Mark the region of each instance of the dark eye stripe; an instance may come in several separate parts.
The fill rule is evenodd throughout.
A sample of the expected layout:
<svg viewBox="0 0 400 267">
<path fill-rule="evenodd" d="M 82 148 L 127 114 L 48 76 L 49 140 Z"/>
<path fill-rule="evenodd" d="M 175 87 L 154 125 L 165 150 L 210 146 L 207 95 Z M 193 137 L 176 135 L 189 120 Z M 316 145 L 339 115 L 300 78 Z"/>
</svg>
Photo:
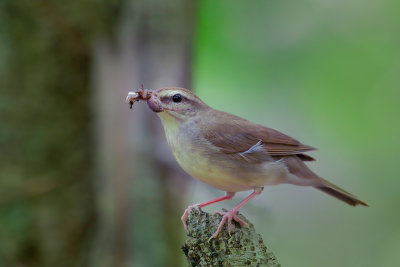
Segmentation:
<svg viewBox="0 0 400 267">
<path fill-rule="evenodd" d="M 161 99 L 160 100 L 165 103 L 169 101 L 169 97 L 167 96 L 163 96 L 159 98 Z"/>
</svg>

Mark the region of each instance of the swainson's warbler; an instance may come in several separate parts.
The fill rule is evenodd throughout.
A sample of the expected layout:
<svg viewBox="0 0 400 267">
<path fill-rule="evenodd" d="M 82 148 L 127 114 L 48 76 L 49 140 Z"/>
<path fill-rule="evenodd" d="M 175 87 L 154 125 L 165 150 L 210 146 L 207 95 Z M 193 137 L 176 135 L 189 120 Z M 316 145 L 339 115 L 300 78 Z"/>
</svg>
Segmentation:
<svg viewBox="0 0 400 267">
<path fill-rule="evenodd" d="M 211 238 L 215 238 L 221 230 L 226 221 L 228 225 L 228 229 L 230 233 L 232 219 L 236 221 L 242 226 L 246 224 L 236 216 L 238 210 L 250 200 L 261 193 L 266 185 L 289 184 L 304 186 L 311 186 L 353 206 L 360 205 L 368 206 L 367 204 L 349 193 L 320 177 L 308 168 L 304 162 L 315 160 L 304 153 L 315 149 L 313 147 L 303 144 L 287 135 L 228 113 L 216 110 L 208 106 L 189 90 L 173 87 L 168 87 L 157 90 L 148 90 L 143 88 L 129 93 L 126 100 L 131 106 L 135 102 L 141 100 L 146 101 L 151 110 L 158 114 L 163 125 L 168 143 L 176 160 L 185 171 L 196 179 L 226 192 L 225 196 L 219 197 L 209 201 L 189 206 L 185 211 L 181 219 L 187 230 L 186 219 L 189 211 L 195 207 L 201 207 L 232 198 L 238 191 L 255 190 L 249 196 L 228 212 L 219 212 L 223 217 L 216 231 Z"/>
</svg>

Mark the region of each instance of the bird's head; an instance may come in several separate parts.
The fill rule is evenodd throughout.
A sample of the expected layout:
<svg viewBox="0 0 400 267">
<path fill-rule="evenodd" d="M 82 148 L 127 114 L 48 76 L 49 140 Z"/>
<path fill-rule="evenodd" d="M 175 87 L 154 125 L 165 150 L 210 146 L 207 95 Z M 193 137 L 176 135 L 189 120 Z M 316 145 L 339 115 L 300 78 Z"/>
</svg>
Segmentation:
<svg viewBox="0 0 400 267">
<path fill-rule="evenodd" d="M 195 116 L 204 110 L 208 108 L 208 106 L 189 90 L 183 88 L 173 87 L 168 87 L 157 90 L 151 90 L 141 89 L 129 93 L 126 102 L 132 105 L 135 102 L 141 100 L 145 100 L 152 111 L 157 112 L 161 119 L 168 118 L 172 118 L 183 121 Z"/>
</svg>

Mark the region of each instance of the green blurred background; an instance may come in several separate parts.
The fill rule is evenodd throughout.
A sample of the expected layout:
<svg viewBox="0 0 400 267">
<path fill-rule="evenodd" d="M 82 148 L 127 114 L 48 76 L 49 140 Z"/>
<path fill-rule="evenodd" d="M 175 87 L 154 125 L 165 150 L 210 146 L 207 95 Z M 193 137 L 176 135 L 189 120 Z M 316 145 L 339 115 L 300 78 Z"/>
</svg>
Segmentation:
<svg viewBox="0 0 400 267">
<path fill-rule="evenodd" d="M 397 266 L 400 262 L 400 194 L 400 180 L 397 172 L 400 129 L 400 31 L 399 2 L 394 0 L 374 1 L 244 1 L 234 0 L 168 1 L 102 0 L 62 1 L 50 0 L 30 1 L 1 0 L 0 8 L 0 266 L 187 266 L 180 250 L 185 234 L 179 218 L 187 205 L 218 196 L 223 193 L 196 182 L 178 167 L 167 148 L 159 120 L 142 104 L 137 104 L 130 113 L 124 101 L 127 92 L 143 83 L 147 87 L 181 86 L 190 88 L 211 106 L 277 129 L 319 149 L 311 154 L 319 160 L 310 164 L 311 168 L 327 179 L 351 192 L 370 204 L 369 208 L 352 208 L 315 190 L 284 185 L 266 188 L 261 196 L 242 209 L 283 266 Z M 207 211 L 231 207 L 250 192 L 237 194 L 232 201 L 210 207 Z"/>
</svg>

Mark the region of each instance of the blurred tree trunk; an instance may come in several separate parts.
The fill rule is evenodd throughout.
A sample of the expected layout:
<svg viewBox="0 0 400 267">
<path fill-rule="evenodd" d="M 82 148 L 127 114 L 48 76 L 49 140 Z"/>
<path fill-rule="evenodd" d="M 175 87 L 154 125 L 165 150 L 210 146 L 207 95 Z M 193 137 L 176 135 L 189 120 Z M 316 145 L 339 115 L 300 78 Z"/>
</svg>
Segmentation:
<svg viewBox="0 0 400 267">
<path fill-rule="evenodd" d="M 5 0 L 0 3 L 0 148 L 0 266 L 106 266 L 124 266 L 132 264 L 136 266 L 178 266 L 181 228 L 179 218 L 183 206 L 179 204 L 185 181 L 166 147 L 160 124 L 154 115 L 143 105 L 137 105 L 132 113 L 123 102 L 127 92 L 143 83 L 150 88 L 172 85 L 188 87 L 190 80 L 190 55 L 194 2 L 180 0 L 162 1 L 106 0 L 59 1 L 55 0 L 21 1 Z M 95 154 L 95 180 L 91 179 Z M 96 116 L 93 130 L 92 115 Z M 91 82 L 94 91 L 89 90 Z M 92 246 L 92 254 L 87 257 Z"/>
<path fill-rule="evenodd" d="M 145 87 L 154 89 L 167 86 L 190 87 L 192 37 L 194 18 L 194 1 L 175 0 L 169 1 L 158 0 L 142 1 L 125 0 L 116 41 L 105 37 L 95 42 L 93 48 L 93 108 L 96 119 L 95 131 L 97 155 L 96 166 L 97 211 L 99 219 L 90 266 L 180 266 L 183 261 L 180 246 L 182 240 L 183 230 L 179 220 L 184 206 L 181 201 L 187 182 L 185 175 L 176 165 L 167 147 L 161 125 L 156 115 L 151 112 L 144 103 L 138 103 L 130 111 L 124 100 L 129 90 L 140 88 L 142 82 Z"/>
<path fill-rule="evenodd" d="M 77 266 L 84 257 L 83 251 L 88 249 L 87 243 L 94 220 L 94 198 L 91 181 L 92 164 L 91 111 L 89 106 L 90 92 L 89 88 L 91 39 L 98 34 L 108 34 L 118 12 L 118 3 L 114 1 L 59 1 L 52 0 L 22 1 L 3 0 L 0 5 L 0 124 L 0 241 L 0 266 Z"/>
</svg>

